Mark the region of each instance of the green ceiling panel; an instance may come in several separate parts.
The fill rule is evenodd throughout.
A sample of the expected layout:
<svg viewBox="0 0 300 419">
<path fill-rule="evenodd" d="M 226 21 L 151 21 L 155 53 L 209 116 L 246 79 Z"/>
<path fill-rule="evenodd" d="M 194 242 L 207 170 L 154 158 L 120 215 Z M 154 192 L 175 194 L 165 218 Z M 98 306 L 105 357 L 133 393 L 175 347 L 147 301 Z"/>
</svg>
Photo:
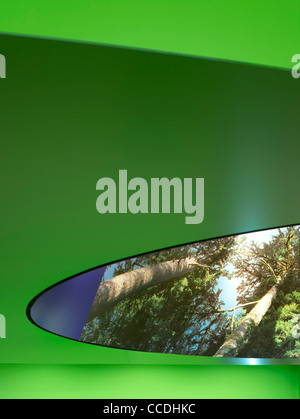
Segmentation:
<svg viewBox="0 0 300 419">
<path fill-rule="evenodd" d="M 0 7 L 0 32 L 109 44 L 130 47 L 232 60 L 286 68 L 291 68 L 291 57 L 299 51 L 300 39 L 300 2 L 296 0 L 283 1 L 265 0 L 231 0 L 227 1 L 219 0 L 79 0 L 68 1 L 56 0 L 50 1 L 28 0 L 2 1 Z"/>
</svg>

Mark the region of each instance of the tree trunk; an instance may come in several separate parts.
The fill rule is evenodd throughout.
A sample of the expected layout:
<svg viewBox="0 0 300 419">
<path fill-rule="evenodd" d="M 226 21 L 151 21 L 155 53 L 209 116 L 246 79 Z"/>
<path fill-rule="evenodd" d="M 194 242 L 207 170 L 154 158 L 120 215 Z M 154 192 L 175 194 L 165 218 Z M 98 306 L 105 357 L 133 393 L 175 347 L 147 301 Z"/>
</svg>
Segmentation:
<svg viewBox="0 0 300 419">
<path fill-rule="evenodd" d="M 247 342 L 248 338 L 248 332 L 251 326 L 251 325 L 258 326 L 269 309 L 278 292 L 278 285 L 281 281 L 280 277 L 278 282 L 263 296 L 238 327 L 229 337 L 225 342 L 218 350 L 214 356 L 215 357 L 236 357 L 239 351 L 243 345 Z"/>
<path fill-rule="evenodd" d="M 115 305 L 119 302 L 150 287 L 187 274 L 199 268 L 198 258 L 192 257 L 170 261 L 169 261 L 150 267 L 145 267 L 121 274 L 107 281 L 100 284 L 88 318 L 88 321 L 101 314 L 109 308 Z"/>
</svg>

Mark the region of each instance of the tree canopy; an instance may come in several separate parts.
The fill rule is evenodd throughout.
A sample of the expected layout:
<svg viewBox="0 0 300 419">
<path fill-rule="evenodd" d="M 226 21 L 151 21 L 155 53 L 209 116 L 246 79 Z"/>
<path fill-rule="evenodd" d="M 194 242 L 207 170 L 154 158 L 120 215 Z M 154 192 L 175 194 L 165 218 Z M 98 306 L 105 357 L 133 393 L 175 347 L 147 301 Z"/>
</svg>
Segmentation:
<svg viewBox="0 0 300 419">
<path fill-rule="evenodd" d="M 295 227 L 289 227 L 285 229 L 279 229 L 277 234 L 273 236 L 269 243 L 259 246 L 253 243 L 238 254 L 235 262 L 237 275 L 243 278 L 239 290 L 239 303 L 260 299 L 281 277 L 282 281 L 278 285 L 278 293 L 271 306 L 258 327 L 251 331 L 248 341 L 239 353 L 239 357 L 286 358 L 300 358 L 300 340 L 297 331 L 297 326 L 300 322 L 300 229 Z"/>
<path fill-rule="evenodd" d="M 268 242 L 261 244 L 236 237 L 227 237 L 169 249 L 132 258 L 114 265 L 113 279 L 126 278 L 127 273 L 135 271 L 142 273 L 145 267 L 156 269 L 169 261 L 178 266 L 182 260 L 191 262 L 192 268 L 183 275 L 179 275 L 145 288 L 119 301 L 104 312 L 89 318 L 82 333 L 81 340 L 92 343 L 114 347 L 156 352 L 213 356 L 231 340 L 235 340 L 235 352 L 228 352 L 230 356 L 244 357 L 289 358 L 296 358 L 300 356 L 299 334 L 297 329 L 300 317 L 300 230 L 297 226 L 274 231 L 274 235 Z M 226 278 L 230 290 L 230 281 L 233 276 L 238 281 L 236 306 L 228 308 L 222 299 L 222 288 L 219 281 Z M 260 322 L 252 322 L 251 315 L 255 310 L 260 312 Z M 270 295 L 268 304 L 262 313 L 261 309 L 263 298 Z M 235 333 L 243 328 L 243 339 L 235 337 Z M 159 274 L 163 276 L 163 269 Z"/>
</svg>

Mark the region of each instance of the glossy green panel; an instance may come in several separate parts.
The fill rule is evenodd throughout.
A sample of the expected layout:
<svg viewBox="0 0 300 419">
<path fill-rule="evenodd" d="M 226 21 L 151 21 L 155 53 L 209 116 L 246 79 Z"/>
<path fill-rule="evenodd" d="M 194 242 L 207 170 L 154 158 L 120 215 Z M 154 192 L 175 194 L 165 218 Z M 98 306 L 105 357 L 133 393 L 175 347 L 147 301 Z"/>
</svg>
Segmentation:
<svg viewBox="0 0 300 419">
<path fill-rule="evenodd" d="M 59 281 L 90 268 L 132 255 L 178 244 L 235 233 L 299 223 L 299 104 L 300 82 L 291 78 L 291 56 L 300 52 L 300 5 L 298 1 L 177 1 L 55 1 L 17 0 L 1 2 L 0 32 L 114 45 L 231 60 L 287 69 L 282 71 L 246 66 L 225 66 L 222 71 L 210 62 L 178 57 L 60 42 L 0 36 L 0 53 L 7 57 L 7 80 L 0 80 L 1 198 L 1 273 L 0 312 L 6 316 L 6 339 L 0 339 L 0 397 L 103 397 L 299 398 L 299 366 L 260 366 L 196 365 L 211 361 L 186 356 L 136 352 L 90 346 L 52 335 L 35 327 L 26 319 L 26 309 L 30 300 L 41 291 Z M 116 177 L 119 169 L 128 169 L 130 176 L 206 177 L 205 222 L 199 226 L 186 226 L 181 215 L 151 215 L 146 219 L 141 215 L 112 215 L 102 218 L 95 212 L 96 182 L 101 176 Z"/>
<path fill-rule="evenodd" d="M 298 0 L 283 1 L 261 0 L 233 0 L 225 2 L 218 0 L 187 0 L 136 0 L 122 1 L 86 0 L 60 1 L 17 0 L 13 2 L 2 2 L 0 17 L 0 32 L 4 32 L 118 45 L 162 51 L 226 59 L 286 68 L 291 69 L 291 57 L 299 52 L 300 36 L 300 4 Z"/>
<path fill-rule="evenodd" d="M 116 366 L 104 365 L 13 365 L 0 365 L 0 375 L 6 378 L 0 381 L 0 391 L 1 397 L 42 398 L 69 398 L 124 399 L 196 399 L 297 399 L 298 395 L 297 380 L 297 370 L 291 366 L 262 367 L 222 366 L 218 367 L 200 366 L 166 366 L 122 365 Z"/>
<path fill-rule="evenodd" d="M 167 355 L 135 353 L 91 347 L 50 335 L 35 328 L 25 317 L 26 304 L 38 293 L 57 282 L 87 269 L 144 252 L 214 237 L 279 226 L 299 223 L 300 198 L 294 185 L 299 178 L 298 103 L 300 85 L 287 71 L 266 69 L 258 67 L 97 46 L 1 36 L 1 44 L 8 63 L 8 78 L 1 80 L 2 189 L 5 193 L 1 197 L 3 250 L 1 308 L 7 319 L 7 339 L 1 342 L 1 359 L 5 362 L 113 362 L 124 363 L 133 357 L 137 362 L 196 362 L 179 357 L 175 360 Z M 141 176 L 148 180 L 152 177 L 205 177 L 205 219 L 201 225 L 185 225 L 184 214 L 109 214 L 101 216 L 95 207 L 97 197 L 96 182 L 102 176 L 117 177 L 120 168 L 126 168 L 130 177 Z"/>
</svg>

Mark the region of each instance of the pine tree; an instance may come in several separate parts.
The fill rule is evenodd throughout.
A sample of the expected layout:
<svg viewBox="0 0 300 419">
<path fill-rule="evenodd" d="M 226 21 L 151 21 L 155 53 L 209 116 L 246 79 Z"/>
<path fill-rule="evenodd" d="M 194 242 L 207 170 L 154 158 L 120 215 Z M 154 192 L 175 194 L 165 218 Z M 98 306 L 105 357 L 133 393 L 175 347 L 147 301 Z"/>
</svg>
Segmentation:
<svg viewBox="0 0 300 419">
<path fill-rule="evenodd" d="M 200 354 L 206 351 L 209 343 L 214 341 L 227 325 L 227 316 L 218 312 L 221 307 L 220 292 L 217 288 L 217 278 L 221 275 L 224 264 L 227 260 L 234 242 L 234 238 L 229 237 L 154 253 L 129 260 L 125 263 L 118 264 L 115 270 L 117 281 L 123 275 L 128 277 L 128 268 L 130 273 L 143 273 L 147 267 L 159 267 L 163 280 L 153 285 L 148 280 L 146 289 L 135 288 L 134 292 L 102 311 L 92 311 L 81 338 L 86 341 L 111 346 L 158 352 Z M 172 279 L 167 271 L 163 271 L 166 263 L 170 263 L 175 266 L 176 274 Z M 178 269 L 181 263 L 188 260 L 193 262 L 188 270 L 182 274 Z M 99 300 L 96 305 L 98 310 Z M 109 284 L 112 280 L 105 282 Z"/>
<path fill-rule="evenodd" d="M 291 323 L 300 307 L 299 293 L 300 263 L 300 247 L 299 243 L 300 235 L 299 228 L 290 227 L 279 231 L 278 235 L 273 237 L 269 244 L 264 244 L 263 248 L 253 242 L 249 247 L 238 253 L 235 262 L 236 274 L 243 279 L 239 289 L 240 294 L 239 303 L 242 304 L 257 301 L 256 305 L 246 315 L 240 324 L 213 356 L 220 357 L 232 357 L 249 355 L 250 352 L 260 357 L 269 353 L 268 357 L 273 356 L 278 357 L 282 356 L 291 357 L 299 356 L 299 344 L 291 334 L 293 324 Z M 275 316 L 274 311 L 280 300 L 281 302 L 278 307 L 277 319 L 275 323 L 266 330 L 266 325 L 269 319 Z M 273 351 L 267 348 L 272 347 L 271 339 L 277 340 L 277 350 L 280 346 L 282 351 Z M 255 340 L 255 336 L 262 339 L 261 330 L 264 330 L 264 342 L 269 342 L 262 344 L 261 339 Z M 287 301 L 291 298 L 291 292 L 293 297 L 293 304 L 289 305 Z M 256 332 L 255 328 L 262 323 L 261 327 Z M 269 312 L 271 306 L 273 310 Z"/>
</svg>

